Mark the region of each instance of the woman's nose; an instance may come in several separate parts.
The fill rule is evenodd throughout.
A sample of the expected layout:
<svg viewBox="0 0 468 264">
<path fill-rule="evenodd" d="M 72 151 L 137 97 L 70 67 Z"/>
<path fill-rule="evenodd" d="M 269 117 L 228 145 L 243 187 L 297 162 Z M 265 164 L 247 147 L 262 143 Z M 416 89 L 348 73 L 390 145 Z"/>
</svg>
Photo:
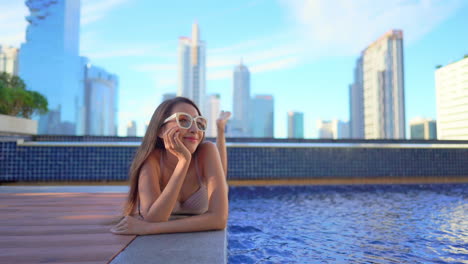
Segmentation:
<svg viewBox="0 0 468 264">
<path fill-rule="evenodd" d="M 189 129 L 189 132 L 194 133 L 196 133 L 197 132 L 196 123 L 194 122 L 193 121 Z"/>
</svg>

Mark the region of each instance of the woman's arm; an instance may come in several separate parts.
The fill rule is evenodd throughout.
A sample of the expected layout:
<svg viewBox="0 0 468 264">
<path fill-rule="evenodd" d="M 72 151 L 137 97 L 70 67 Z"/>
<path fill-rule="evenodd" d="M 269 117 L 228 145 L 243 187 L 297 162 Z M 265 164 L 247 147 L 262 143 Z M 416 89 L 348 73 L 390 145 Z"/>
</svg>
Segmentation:
<svg viewBox="0 0 468 264">
<path fill-rule="evenodd" d="M 221 112 L 216 122 L 217 128 L 217 133 L 216 146 L 217 146 L 221 161 L 224 173 L 227 178 L 227 169 L 228 165 L 227 156 L 226 142 L 225 135 L 225 130 L 227 122 L 231 115 L 231 112 L 222 111 Z"/>
<path fill-rule="evenodd" d="M 158 171 L 159 167 L 153 164 L 158 162 L 154 159 L 153 161 L 149 161 L 144 164 L 140 173 L 139 190 L 140 206 L 141 214 L 146 221 L 153 222 L 162 222 L 168 220 L 176 203 L 181 187 L 185 179 L 190 162 L 191 161 L 182 161 L 178 163 L 167 185 L 161 193 L 159 182 L 160 172 Z"/>
<path fill-rule="evenodd" d="M 178 136 L 178 130 L 174 128 L 175 129 L 169 129 L 164 137 L 165 144 L 168 151 L 177 156 L 178 161 L 176 166 L 169 181 L 161 193 L 159 184 L 160 170 L 157 159 L 153 156 L 148 164 L 145 163 L 141 170 L 138 190 L 139 188 L 140 205 L 141 213 L 145 220 L 151 222 L 163 222 L 168 220 L 171 214 L 176 202 L 186 176 L 191 160 L 191 155 L 180 140 Z"/>
<path fill-rule="evenodd" d="M 188 232 L 224 229 L 227 225 L 228 213 L 228 207 L 227 186 L 220 159 L 216 146 L 212 143 L 207 142 L 200 146 L 200 154 L 199 158 L 203 165 L 202 170 L 207 179 L 208 190 L 209 208 L 205 214 L 164 222 L 155 222 L 151 223 L 127 216 L 114 228 L 110 231 L 117 234 L 135 234 L 139 235 L 169 233 Z"/>
</svg>

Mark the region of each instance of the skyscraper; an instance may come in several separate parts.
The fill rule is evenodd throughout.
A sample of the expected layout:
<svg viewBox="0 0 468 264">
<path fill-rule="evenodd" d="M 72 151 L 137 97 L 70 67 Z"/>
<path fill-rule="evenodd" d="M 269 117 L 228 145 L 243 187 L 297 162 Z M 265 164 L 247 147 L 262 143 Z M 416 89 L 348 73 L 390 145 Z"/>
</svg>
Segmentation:
<svg viewBox="0 0 468 264">
<path fill-rule="evenodd" d="M 219 115 L 220 111 L 220 95 L 218 94 L 213 94 L 208 96 L 207 97 L 205 110 L 202 114 L 208 119 L 208 127 L 206 132 L 206 136 L 209 137 L 217 137 L 216 121 Z"/>
<path fill-rule="evenodd" d="M 118 103 L 117 99 L 118 89 L 118 77 L 105 71 L 106 70 L 88 63 L 85 67 L 85 135 L 98 135 L 113 136 L 117 134 L 117 107 Z"/>
<path fill-rule="evenodd" d="M 12 75 L 18 75 L 18 52 L 19 52 L 18 48 L 8 47 L 2 47 L 0 44 L 0 73 L 4 72 L 8 73 Z"/>
<path fill-rule="evenodd" d="M 26 4 L 31 14 L 25 18 L 28 23 L 26 35 L 26 42 L 21 45 L 19 60 L 19 75 L 25 82 L 28 89 L 36 91 L 44 95 L 48 99 L 50 113 L 40 117 L 38 134 L 54 133 L 59 134 L 75 134 L 74 129 L 69 129 L 75 125 L 77 119 L 82 119 L 78 110 L 79 106 L 83 104 L 83 81 L 79 51 L 80 2 L 80 0 L 27 0 Z M 63 129 L 56 125 L 56 116 L 60 117 L 59 124 L 63 124 Z M 59 111 L 58 115 L 52 116 L 54 111 Z"/>
<path fill-rule="evenodd" d="M 304 122 L 303 113 L 301 112 L 295 112 L 292 111 L 288 112 L 288 138 L 304 138 Z"/>
<path fill-rule="evenodd" d="M 233 135 L 243 137 L 247 137 L 251 136 L 249 109 L 251 103 L 250 100 L 250 73 L 247 67 L 241 62 L 239 65 L 234 68 L 233 79 L 233 123 L 232 127 L 233 131 Z"/>
<path fill-rule="evenodd" d="M 179 85 L 177 95 L 186 97 L 191 99 L 196 103 L 199 108 L 204 109 L 206 68 L 205 43 L 200 40 L 200 32 L 198 24 L 194 23 L 192 26 L 192 38 L 183 37 L 179 38 L 179 72 L 178 77 Z"/>
<path fill-rule="evenodd" d="M 399 30 L 391 30 L 385 34 L 365 49 L 362 53 L 363 65 L 362 64 L 363 80 L 364 127 L 364 134 L 366 139 L 405 139 L 405 117 L 404 94 L 403 52 L 403 33 Z"/>
<path fill-rule="evenodd" d="M 131 137 L 131 136 L 135 137 L 137 133 L 137 129 L 136 122 L 133 120 L 131 121 L 127 124 L 127 136 Z"/>
<path fill-rule="evenodd" d="M 250 108 L 252 112 L 251 119 L 252 136 L 257 137 L 274 138 L 274 101 L 272 95 L 257 95 L 251 99 L 251 106 Z"/>
<path fill-rule="evenodd" d="M 338 120 L 334 120 L 329 121 L 329 120 L 317 120 L 318 137 L 321 139 L 340 139 L 349 138 L 349 123 Z"/>
<path fill-rule="evenodd" d="M 175 98 L 177 96 L 176 93 L 167 93 L 163 94 L 162 102 L 163 101 L 164 101 Z"/>
<path fill-rule="evenodd" d="M 419 118 L 415 118 L 410 121 L 410 138 L 413 139 L 418 139 L 433 140 L 437 139 L 437 130 L 436 121 L 431 119 Z"/>
<path fill-rule="evenodd" d="M 437 109 L 437 135 L 438 139 L 449 140 L 457 140 L 468 139 L 468 56 L 465 56 L 465 58 L 458 61 L 437 69 L 435 72 L 436 97 Z"/>
<path fill-rule="evenodd" d="M 350 128 L 350 138 L 359 139 L 364 139 L 364 115 L 363 80 L 363 58 L 361 55 L 356 62 L 356 66 L 354 72 L 354 83 L 349 86 L 349 94 L 350 104 L 349 102 L 350 110 L 349 109 L 350 116 L 350 120 L 349 124 Z"/>
</svg>

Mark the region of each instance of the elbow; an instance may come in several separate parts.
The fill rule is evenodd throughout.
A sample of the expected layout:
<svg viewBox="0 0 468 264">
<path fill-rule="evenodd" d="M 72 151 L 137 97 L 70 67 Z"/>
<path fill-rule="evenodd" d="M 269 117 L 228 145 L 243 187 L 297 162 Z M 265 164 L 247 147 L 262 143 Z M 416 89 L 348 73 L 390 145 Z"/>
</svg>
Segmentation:
<svg viewBox="0 0 468 264">
<path fill-rule="evenodd" d="M 228 219 L 228 215 L 226 214 L 216 214 L 218 215 L 214 215 L 214 229 L 217 230 L 224 230 L 227 226 Z"/>
</svg>

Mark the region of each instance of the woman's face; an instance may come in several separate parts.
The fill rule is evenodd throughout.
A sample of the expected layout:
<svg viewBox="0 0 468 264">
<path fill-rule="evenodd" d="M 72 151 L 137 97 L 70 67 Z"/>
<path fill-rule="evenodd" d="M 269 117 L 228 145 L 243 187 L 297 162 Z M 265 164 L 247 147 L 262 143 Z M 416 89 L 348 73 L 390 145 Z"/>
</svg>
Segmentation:
<svg viewBox="0 0 468 264">
<path fill-rule="evenodd" d="M 194 153 L 204 136 L 204 132 L 198 129 L 195 123 L 193 122 L 190 128 L 186 129 L 179 127 L 175 119 L 172 119 L 165 124 L 162 129 L 163 136 L 170 128 L 174 128 L 179 130 L 179 137 L 181 141 L 187 148 L 191 153 Z M 198 116 L 198 112 L 197 112 L 196 108 L 189 104 L 185 103 L 179 103 L 174 106 L 170 115 L 175 113 L 182 112 L 186 113 L 194 117 Z"/>
</svg>

